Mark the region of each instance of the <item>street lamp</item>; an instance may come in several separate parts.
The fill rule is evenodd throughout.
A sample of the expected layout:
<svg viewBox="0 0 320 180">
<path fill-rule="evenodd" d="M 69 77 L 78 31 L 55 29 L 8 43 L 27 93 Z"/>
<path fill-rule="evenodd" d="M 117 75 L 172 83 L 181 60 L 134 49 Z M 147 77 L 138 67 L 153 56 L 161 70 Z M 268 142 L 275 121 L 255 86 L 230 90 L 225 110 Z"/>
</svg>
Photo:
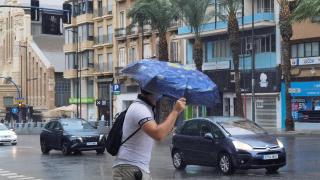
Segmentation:
<svg viewBox="0 0 320 180">
<path fill-rule="evenodd" d="M 78 32 L 74 30 L 69 30 L 71 29 L 67 30 L 75 34 L 76 34 L 76 58 L 77 66 L 76 64 L 77 78 L 77 99 L 76 103 L 77 111 L 76 116 L 81 119 L 81 72 L 79 68 L 80 64 L 78 55 L 79 47 L 78 42 L 79 44 L 79 39 Z M 80 113 L 79 110 L 79 105 L 80 103 Z M 79 73 L 80 71 L 80 75 L 79 77 Z M 79 98 L 79 102 L 78 101 Z"/>
<path fill-rule="evenodd" d="M 254 33 L 254 0 L 252 0 L 252 27 L 251 34 L 252 46 L 251 57 L 252 55 L 251 67 L 251 71 L 252 87 L 251 86 L 252 93 L 252 119 L 255 123 L 255 81 L 254 77 L 255 69 L 255 56 Z"/>
</svg>

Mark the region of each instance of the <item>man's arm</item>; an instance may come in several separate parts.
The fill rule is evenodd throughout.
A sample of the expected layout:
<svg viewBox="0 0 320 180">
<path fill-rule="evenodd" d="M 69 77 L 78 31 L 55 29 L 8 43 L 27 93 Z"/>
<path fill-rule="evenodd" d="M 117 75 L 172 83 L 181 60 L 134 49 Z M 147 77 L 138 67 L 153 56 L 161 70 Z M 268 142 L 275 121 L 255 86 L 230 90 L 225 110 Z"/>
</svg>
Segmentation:
<svg viewBox="0 0 320 180">
<path fill-rule="evenodd" d="M 185 98 L 180 98 L 176 103 L 173 109 L 166 119 L 165 121 L 158 125 L 155 121 L 149 121 L 143 124 L 142 129 L 151 137 L 157 141 L 161 141 L 162 140 L 170 133 L 173 128 L 176 121 L 176 120 L 180 114 L 185 108 L 186 101 Z"/>
</svg>

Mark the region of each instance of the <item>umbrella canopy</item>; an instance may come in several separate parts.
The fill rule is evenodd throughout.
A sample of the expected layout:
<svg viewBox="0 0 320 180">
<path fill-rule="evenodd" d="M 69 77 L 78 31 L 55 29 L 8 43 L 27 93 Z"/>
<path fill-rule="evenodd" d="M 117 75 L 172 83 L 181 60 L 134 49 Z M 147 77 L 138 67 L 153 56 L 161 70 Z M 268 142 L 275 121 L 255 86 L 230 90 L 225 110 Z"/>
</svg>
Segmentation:
<svg viewBox="0 0 320 180">
<path fill-rule="evenodd" d="M 200 105 L 213 106 L 214 104 L 219 102 L 219 94 L 218 89 L 215 83 L 206 75 L 199 71 L 191 69 L 179 64 L 173 63 L 154 60 L 145 59 L 129 65 L 121 71 L 123 73 L 131 77 L 139 82 L 140 87 L 148 91 L 153 93 L 162 94 L 177 99 L 183 97 L 187 98 L 187 104 Z"/>
</svg>

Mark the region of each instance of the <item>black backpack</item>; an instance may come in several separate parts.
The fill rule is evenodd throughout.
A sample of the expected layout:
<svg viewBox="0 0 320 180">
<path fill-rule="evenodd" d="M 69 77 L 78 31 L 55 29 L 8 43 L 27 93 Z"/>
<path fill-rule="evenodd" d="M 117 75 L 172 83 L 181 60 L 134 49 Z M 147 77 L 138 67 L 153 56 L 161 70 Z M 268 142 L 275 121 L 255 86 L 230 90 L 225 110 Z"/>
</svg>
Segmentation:
<svg viewBox="0 0 320 180">
<path fill-rule="evenodd" d="M 126 109 L 126 110 L 122 112 L 117 116 L 113 125 L 107 137 L 106 144 L 106 150 L 113 156 L 117 155 L 121 145 L 125 143 L 127 141 L 141 129 L 141 127 L 140 127 L 127 138 L 122 142 L 121 143 L 123 131 L 123 125 L 126 114 L 128 109 Z"/>
</svg>

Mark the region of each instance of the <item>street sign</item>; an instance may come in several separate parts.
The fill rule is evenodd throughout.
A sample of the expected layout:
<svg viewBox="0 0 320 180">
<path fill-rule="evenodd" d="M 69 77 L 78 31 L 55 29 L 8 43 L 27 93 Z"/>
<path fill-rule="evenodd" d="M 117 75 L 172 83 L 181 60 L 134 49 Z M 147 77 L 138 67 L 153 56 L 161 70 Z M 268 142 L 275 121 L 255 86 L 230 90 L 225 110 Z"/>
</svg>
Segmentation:
<svg viewBox="0 0 320 180">
<path fill-rule="evenodd" d="M 23 102 L 24 102 L 24 98 L 23 97 L 19 97 L 15 99 L 16 101 L 20 103 Z"/>
<path fill-rule="evenodd" d="M 113 84 L 113 91 L 114 95 L 120 95 L 121 91 L 120 90 L 120 85 L 118 84 Z"/>
<path fill-rule="evenodd" d="M 100 107 L 103 106 L 107 106 L 107 100 L 96 100 L 96 106 Z"/>
<path fill-rule="evenodd" d="M 15 107 L 11 109 L 11 111 L 13 114 L 17 114 L 19 111 L 20 110 L 16 107 Z"/>
</svg>

